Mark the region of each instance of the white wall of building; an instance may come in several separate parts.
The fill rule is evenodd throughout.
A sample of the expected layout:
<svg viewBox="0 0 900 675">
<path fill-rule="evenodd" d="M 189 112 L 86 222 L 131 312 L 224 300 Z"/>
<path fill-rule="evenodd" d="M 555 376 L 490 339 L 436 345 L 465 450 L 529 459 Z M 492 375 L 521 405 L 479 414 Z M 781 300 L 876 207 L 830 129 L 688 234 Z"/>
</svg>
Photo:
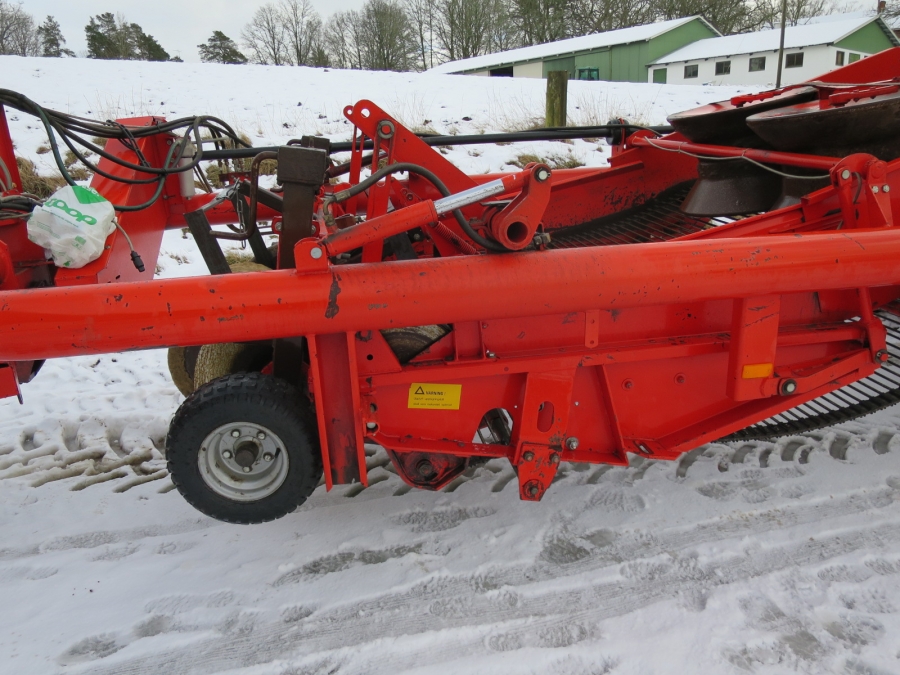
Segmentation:
<svg viewBox="0 0 900 675">
<path fill-rule="evenodd" d="M 775 86 L 778 58 L 777 50 L 757 53 L 737 55 L 650 66 L 649 70 L 648 81 L 653 83 L 653 71 L 660 68 L 667 68 L 667 84 L 761 85 Z M 837 51 L 844 51 L 844 65 L 849 63 L 850 54 L 857 54 L 864 58 L 868 54 L 840 49 L 833 46 L 818 45 L 801 49 L 785 49 L 785 57 L 792 53 L 804 52 L 803 67 L 782 68 L 782 85 L 794 84 L 808 80 L 839 67 L 836 63 Z M 765 70 L 753 72 L 748 71 L 751 57 L 766 57 Z M 716 75 L 716 62 L 731 61 L 730 75 Z M 698 65 L 698 77 L 685 79 L 684 72 L 687 65 Z"/>
<path fill-rule="evenodd" d="M 513 76 L 517 78 L 521 77 L 530 78 L 535 78 L 539 79 L 543 77 L 543 61 L 535 61 L 535 62 L 520 64 L 514 64 L 513 69 Z"/>
</svg>

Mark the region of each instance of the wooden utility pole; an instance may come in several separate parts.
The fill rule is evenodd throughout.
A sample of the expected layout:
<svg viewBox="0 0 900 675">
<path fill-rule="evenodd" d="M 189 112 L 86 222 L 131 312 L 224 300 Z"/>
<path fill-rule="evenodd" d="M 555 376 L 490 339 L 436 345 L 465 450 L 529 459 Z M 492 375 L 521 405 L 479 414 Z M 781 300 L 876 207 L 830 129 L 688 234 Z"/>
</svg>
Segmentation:
<svg viewBox="0 0 900 675">
<path fill-rule="evenodd" d="M 776 89 L 781 87 L 782 72 L 784 56 L 784 47 L 786 23 L 787 4 L 787 0 L 782 0 L 782 11 L 780 37 L 780 44 L 778 54 L 778 61 L 776 83 L 775 85 Z"/>
<path fill-rule="evenodd" d="M 567 120 L 567 86 L 569 75 L 567 70 L 547 72 L 546 107 L 545 127 L 565 127 Z"/>
</svg>

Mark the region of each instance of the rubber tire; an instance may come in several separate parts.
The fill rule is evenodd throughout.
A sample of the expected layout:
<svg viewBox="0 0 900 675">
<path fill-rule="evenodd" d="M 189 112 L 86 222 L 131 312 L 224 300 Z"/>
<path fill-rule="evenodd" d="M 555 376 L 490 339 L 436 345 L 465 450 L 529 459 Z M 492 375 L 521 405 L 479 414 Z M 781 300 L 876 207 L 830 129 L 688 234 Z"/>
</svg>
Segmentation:
<svg viewBox="0 0 900 675">
<path fill-rule="evenodd" d="M 190 395 L 178 409 L 170 426 L 166 441 L 166 453 L 169 472 L 176 487 L 185 499 L 199 511 L 211 517 L 228 523 L 247 524 L 262 523 L 285 516 L 307 500 L 318 485 L 323 472 L 320 449 L 316 438 L 314 420 L 309 407 L 296 388 L 272 376 L 256 372 L 231 374 L 208 383 Z M 285 444 L 289 462 L 288 474 L 284 482 L 274 493 L 256 501 L 242 502 L 229 499 L 213 491 L 201 476 L 198 458 L 202 442 L 215 428 L 238 421 L 257 423 L 277 434 Z"/>
<path fill-rule="evenodd" d="M 185 361 L 185 347 L 172 347 L 168 349 L 167 358 L 169 372 L 172 380 L 178 390 L 186 397 L 190 395 L 194 390 L 194 382 L 192 377 L 188 374 Z"/>
</svg>

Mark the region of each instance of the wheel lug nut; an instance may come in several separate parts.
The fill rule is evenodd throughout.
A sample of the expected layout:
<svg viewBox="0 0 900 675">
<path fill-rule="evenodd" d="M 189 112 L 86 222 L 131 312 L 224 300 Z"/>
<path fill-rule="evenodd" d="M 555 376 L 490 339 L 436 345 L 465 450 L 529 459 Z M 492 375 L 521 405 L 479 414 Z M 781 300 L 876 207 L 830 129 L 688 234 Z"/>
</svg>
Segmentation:
<svg viewBox="0 0 900 675">
<path fill-rule="evenodd" d="M 240 436 L 241 434 L 239 430 L 236 429 L 231 432 L 231 436 L 235 438 L 241 437 Z"/>
<path fill-rule="evenodd" d="M 257 433 L 256 436 L 258 440 L 263 440 L 266 438 L 266 434 L 263 432 L 261 431 Z"/>
<path fill-rule="evenodd" d="M 226 450 L 222 452 L 224 459 L 231 459 L 232 457 L 233 456 L 231 451 L 227 450 Z"/>
<path fill-rule="evenodd" d="M 246 466 L 242 468 L 244 473 L 248 473 L 253 469 L 249 466 Z"/>
<path fill-rule="evenodd" d="M 265 453 L 263 456 L 264 461 L 269 462 L 271 462 L 274 458 L 273 454 L 269 453 Z"/>
</svg>

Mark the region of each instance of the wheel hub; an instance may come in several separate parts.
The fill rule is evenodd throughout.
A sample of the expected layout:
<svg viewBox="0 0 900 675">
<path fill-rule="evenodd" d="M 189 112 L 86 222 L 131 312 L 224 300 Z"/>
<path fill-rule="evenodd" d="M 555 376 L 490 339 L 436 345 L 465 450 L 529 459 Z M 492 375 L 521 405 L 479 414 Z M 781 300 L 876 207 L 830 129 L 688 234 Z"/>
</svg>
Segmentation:
<svg viewBox="0 0 900 675">
<path fill-rule="evenodd" d="M 285 446 L 279 437 L 269 429 L 260 425 L 246 422 L 236 422 L 218 427 L 205 437 L 198 455 L 198 466 L 203 480 L 216 493 L 231 500 L 248 502 L 262 499 L 274 493 L 283 484 L 288 472 L 289 462 Z"/>
<path fill-rule="evenodd" d="M 244 468 L 251 467 L 255 463 L 259 453 L 259 448 L 255 442 L 242 442 L 235 448 L 234 457 L 235 462 L 240 466 Z"/>
</svg>

